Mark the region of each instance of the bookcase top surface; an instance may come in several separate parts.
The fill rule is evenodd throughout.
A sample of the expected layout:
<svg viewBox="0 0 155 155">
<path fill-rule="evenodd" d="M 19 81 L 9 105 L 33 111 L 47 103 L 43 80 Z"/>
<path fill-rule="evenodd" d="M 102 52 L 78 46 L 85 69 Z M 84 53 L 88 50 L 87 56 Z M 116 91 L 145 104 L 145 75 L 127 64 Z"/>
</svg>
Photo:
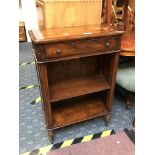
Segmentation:
<svg viewBox="0 0 155 155">
<path fill-rule="evenodd" d="M 118 28 L 112 27 L 108 28 L 103 26 L 104 25 L 95 25 L 91 26 L 80 26 L 74 27 L 60 28 L 50 29 L 34 30 L 30 30 L 29 33 L 31 40 L 36 44 L 52 42 L 64 41 L 69 40 L 89 38 L 92 38 L 106 36 L 120 35 L 124 33 L 124 31 L 122 30 L 116 29 Z"/>
</svg>

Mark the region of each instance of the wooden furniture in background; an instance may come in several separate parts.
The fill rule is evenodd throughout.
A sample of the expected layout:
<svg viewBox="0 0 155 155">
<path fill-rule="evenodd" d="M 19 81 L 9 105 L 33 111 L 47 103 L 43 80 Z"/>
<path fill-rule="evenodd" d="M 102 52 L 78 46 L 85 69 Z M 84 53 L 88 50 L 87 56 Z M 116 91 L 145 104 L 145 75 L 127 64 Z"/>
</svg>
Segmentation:
<svg viewBox="0 0 155 155">
<path fill-rule="evenodd" d="M 134 16 L 134 9 L 135 11 L 134 4 L 134 0 L 113 0 L 112 5 L 113 3 L 112 8 L 112 12 L 111 23 L 114 25 L 124 25 L 125 30 L 129 28 L 125 26 L 131 25 L 129 26 L 131 26 L 133 22 Z"/>
<path fill-rule="evenodd" d="M 116 22 L 114 25 L 114 21 L 112 21 L 113 25 L 122 29 L 124 29 L 125 33 L 123 35 L 121 43 L 121 49 L 120 56 L 135 56 L 135 15 L 134 0 L 113 0 L 113 10 L 115 13 L 116 18 L 115 22 Z M 122 22 L 121 26 L 118 20 L 119 19 L 121 19 L 123 23 Z M 117 14 L 117 11 L 121 13 Z M 113 15 L 112 16 L 113 18 Z"/>
<path fill-rule="evenodd" d="M 124 12 L 124 28 L 125 32 L 122 38 L 121 45 L 121 51 L 120 55 L 123 56 L 135 56 L 135 15 L 134 17 L 135 12 L 134 9 L 136 8 L 131 8 L 133 9 L 129 11 L 131 12 L 128 11 L 128 5 L 132 2 L 133 5 L 133 0 L 127 0 L 125 1 Z M 130 12 L 130 21 L 129 18 L 129 14 Z"/>
<path fill-rule="evenodd" d="M 102 23 L 101 22 L 101 16 L 105 17 L 106 24 L 109 26 L 110 24 L 111 8 L 112 4 L 112 0 L 65 0 L 55 0 L 57 1 L 49 0 L 37 0 L 36 2 L 38 13 L 38 24 L 40 29 L 53 28 L 69 27 L 76 26 L 94 25 Z M 104 7 L 101 2 L 103 1 L 107 3 L 104 3 Z M 106 15 L 103 15 L 103 12 L 106 12 Z"/>
<path fill-rule="evenodd" d="M 125 105 L 128 110 L 130 108 L 133 101 L 135 90 L 135 66 L 134 59 L 131 59 L 131 56 L 130 59 L 126 59 L 126 62 L 124 58 L 124 62 L 119 63 L 118 69 L 117 71 L 116 82 L 117 86 L 116 89 L 118 93 L 119 91 L 121 96 L 122 94 L 122 98 L 123 97 L 125 101 Z"/>
<path fill-rule="evenodd" d="M 23 41 L 21 42 L 27 41 L 27 39 L 25 27 L 25 23 L 21 21 L 19 23 L 19 40 L 20 42 Z"/>
<path fill-rule="evenodd" d="M 38 76 L 40 83 L 40 87 L 42 99 L 43 99 L 45 116 L 47 131 L 48 129 L 49 138 L 53 137 L 53 130 L 62 127 L 97 117 L 101 116 L 105 117 L 106 124 L 108 124 L 110 120 L 110 116 L 112 108 L 112 102 L 114 90 L 117 67 L 119 58 L 120 44 L 121 38 L 123 31 L 118 31 L 116 29 L 104 27 L 100 23 L 100 25 L 65 28 L 41 30 L 33 30 L 29 31 L 32 42 Z"/>
<path fill-rule="evenodd" d="M 123 35 L 121 43 L 120 59 L 119 62 L 121 63 L 125 63 L 127 64 L 135 61 L 134 56 L 135 58 L 135 32 L 134 28 L 130 28 L 132 29 L 126 30 L 126 31 Z M 126 69 L 124 69 L 124 74 L 126 74 L 126 78 L 124 75 L 124 77 L 129 86 L 124 86 L 124 88 L 126 96 L 126 101 L 125 103 L 127 108 L 130 108 L 131 106 L 131 97 L 132 93 L 135 93 L 135 89 L 133 88 L 132 87 L 132 91 L 127 89 L 130 89 L 127 87 L 131 87 L 132 84 L 135 88 L 135 78 L 134 78 L 130 78 L 134 76 L 135 77 L 135 67 L 131 66 L 130 67 L 126 67 Z M 124 60 L 121 58 L 125 58 Z M 119 75 L 117 75 L 118 77 L 119 79 Z M 126 73 L 129 72 L 129 74 Z M 122 82 L 124 81 L 122 80 L 121 80 Z M 117 81 L 116 83 L 118 84 Z M 128 58 L 130 59 L 127 59 Z M 119 72 L 119 69 L 118 70 Z"/>
<path fill-rule="evenodd" d="M 123 35 L 121 43 L 121 49 L 120 56 L 121 56 L 119 61 L 120 63 L 117 74 L 116 83 L 116 84 L 120 86 L 125 93 L 126 98 L 126 102 L 125 103 L 127 108 L 130 108 L 131 106 L 131 96 L 134 92 L 135 94 L 135 63 L 134 65 L 135 59 L 134 60 L 135 54 L 135 28 L 134 5 L 134 1 L 132 0 L 124 0 L 124 28 L 125 32 Z M 128 6 L 130 3 L 133 8 L 129 11 L 128 9 Z M 130 13 L 130 17 L 129 15 Z M 123 76 L 123 80 L 122 78 Z"/>
<path fill-rule="evenodd" d="M 133 28 L 125 32 L 122 38 L 121 45 L 121 49 L 120 56 L 135 56 L 135 31 Z"/>
</svg>

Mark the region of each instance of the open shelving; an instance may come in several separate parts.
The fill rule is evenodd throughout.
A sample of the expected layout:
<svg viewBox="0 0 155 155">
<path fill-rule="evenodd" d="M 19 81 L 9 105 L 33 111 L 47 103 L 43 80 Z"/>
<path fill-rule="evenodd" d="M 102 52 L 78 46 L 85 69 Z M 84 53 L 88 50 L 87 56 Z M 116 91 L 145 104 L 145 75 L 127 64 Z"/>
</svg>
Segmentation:
<svg viewBox="0 0 155 155">
<path fill-rule="evenodd" d="M 108 112 L 105 107 L 104 100 L 99 96 L 100 95 L 95 93 L 95 94 L 86 95 L 84 96 L 75 98 L 70 100 L 68 99 L 60 102 L 56 104 L 56 103 L 52 105 L 53 117 L 53 129 L 54 129 L 69 125 L 79 122 L 83 121 L 100 116 L 102 116 L 108 113 Z"/>
<path fill-rule="evenodd" d="M 109 83 L 108 83 L 104 77 L 104 76 L 95 75 L 97 76 L 83 77 L 71 79 L 67 79 L 63 80 L 57 82 L 52 85 L 51 84 L 50 90 L 51 98 L 51 102 L 55 102 L 61 100 L 63 100 L 69 98 L 76 97 L 87 94 L 100 91 L 109 89 L 110 87 Z"/>
<path fill-rule="evenodd" d="M 110 64 L 112 63 L 112 59 L 114 55 L 113 53 L 103 55 L 98 55 L 84 58 L 84 57 L 77 59 L 54 62 L 47 63 L 48 79 L 50 96 L 52 116 L 53 126 L 53 130 L 62 127 L 79 122 L 96 117 L 101 116 L 108 114 L 108 111 L 106 105 L 108 95 L 107 91 L 111 90 L 111 86 L 109 81 L 110 69 Z"/>
</svg>

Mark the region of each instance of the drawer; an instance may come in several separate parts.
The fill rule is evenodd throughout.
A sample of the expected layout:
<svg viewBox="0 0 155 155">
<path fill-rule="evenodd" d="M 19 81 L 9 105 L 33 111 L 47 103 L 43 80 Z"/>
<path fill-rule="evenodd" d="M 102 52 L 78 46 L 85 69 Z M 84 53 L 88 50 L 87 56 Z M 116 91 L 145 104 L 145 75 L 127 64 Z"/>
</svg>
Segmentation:
<svg viewBox="0 0 155 155">
<path fill-rule="evenodd" d="M 61 43 L 56 43 L 45 45 L 44 44 L 45 56 L 47 58 L 56 58 L 63 57 L 67 56 L 80 55 L 97 52 L 111 51 L 118 50 L 119 48 L 119 39 L 117 38 L 97 38 L 95 39 L 89 39 L 73 41 Z"/>
<path fill-rule="evenodd" d="M 71 55 L 72 51 L 72 46 L 71 48 L 70 44 L 66 43 L 57 43 L 50 45 L 46 45 L 44 46 L 45 52 L 45 57 L 48 58 L 53 58 L 62 57 L 66 56 Z"/>
</svg>

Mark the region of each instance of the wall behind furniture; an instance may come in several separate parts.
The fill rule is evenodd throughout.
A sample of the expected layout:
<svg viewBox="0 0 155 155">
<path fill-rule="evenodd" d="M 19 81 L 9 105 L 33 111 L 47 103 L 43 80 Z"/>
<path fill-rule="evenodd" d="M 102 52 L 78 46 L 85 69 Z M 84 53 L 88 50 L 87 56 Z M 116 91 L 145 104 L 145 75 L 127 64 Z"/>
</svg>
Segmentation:
<svg viewBox="0 0 155 155">
<path fill-rule="evenodd" d="M 29 36 L 28 34 L 28 30 L 34 29 L 38 29 L 37 18 L 37 10 L 35 4 L 35 0 L 21 0 L 21 6 L 23 7 L 19 8 L 19 21 L 24 21 L 25 23 L 26 30 L 27 36 L 27 38 L 29 42 L 31 41 Z"/>
</svg>

